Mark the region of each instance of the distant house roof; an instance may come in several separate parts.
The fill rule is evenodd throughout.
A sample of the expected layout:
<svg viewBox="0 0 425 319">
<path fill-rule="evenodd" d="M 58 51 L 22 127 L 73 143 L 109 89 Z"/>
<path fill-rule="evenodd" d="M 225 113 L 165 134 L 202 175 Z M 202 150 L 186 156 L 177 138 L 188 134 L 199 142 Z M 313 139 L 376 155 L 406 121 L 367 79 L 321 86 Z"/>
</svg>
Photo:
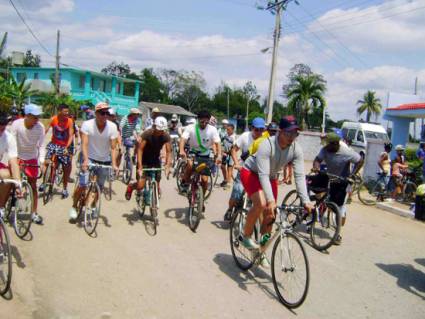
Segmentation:
<svg viewBox="0 0 425 319">
<path fill-rule="evenodd" d="M 185 116 L 196 116 L 196 115 L 186 110 L 180 106 L 175 105 L 161 104 L 160 103 L 144 102 L 143 101 L 139 103 L 139 106 L 145 107 L 151 110 L 154 108 L 158 108 L 160 111 L 160 113 L 171 114 L 175 114 Z"/>
<path fill-rule="evenodd" d="M 388 107 L 387 110 L 396 111 L 410 110 L 414 110 L 425 109 L 425 103 L 410 103 L 408 104 L 402 104 L 398 106 L 394 107 Z"/>
</svg>

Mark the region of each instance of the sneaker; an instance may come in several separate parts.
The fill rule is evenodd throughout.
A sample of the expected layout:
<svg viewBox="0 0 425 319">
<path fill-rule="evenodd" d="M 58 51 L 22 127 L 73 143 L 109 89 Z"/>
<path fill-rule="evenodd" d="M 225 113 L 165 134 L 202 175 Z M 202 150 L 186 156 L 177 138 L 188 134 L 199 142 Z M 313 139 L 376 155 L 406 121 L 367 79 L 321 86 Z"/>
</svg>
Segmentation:
<svg viewBox="0 0 425 319">
<path fill-rule="evenodd" d="M 224 221 L 226 221 L 230 222 L 231 220 L 232 210 L 227 210 L 225 214 L 224 215 Z"/>
<path fill-rule="evenodd" d="M 220 183 L 220 187 L 226 187 L 227 185 L 227 181 L 224 181 Z"/>
<path fill-rule="evenodd" d="M 39 215 L 36 213 L 32 213 L 32 222 L 34 222 L 34 223 L 39 225 L 43 225 L 43 218 Z"/>
<path fill-rule="evenodd" d="M 243 239 L 242 243 L 244 247 L 250 250 L 260 249 L 259 248 L 259 246 L 252 238 L 248 237 L 243 237 Z"/>
<path fill-rule="evenodd" d="M 131 198 L 133 189 L 131 185 L 128 185 L 125 193 L 125 197 L 128 202 Z"/>
<path fill-rule="evenodd" d="M 39 192 L 43 193 L 45 189 L 45 185 L 44 184 L 40 184 L 42 185 L 39 185 L 38 190 Z"/>
<path fill-rule="evenodd" d="M 69 220 L 72 221 L 76 220 L 78 216 L 76 209 L 73 206 L 69 211 Z"/>
<path fill-rule="evenodd" d="M 69 195 L 68 191 L 65 189 L 63 189 L 62 192 L 62 199 L 66 199 Z"/>
<path fill-rule="evenodd" d="M 262 253 L 260 259 L 260 263 L 261 267 L 268 269 L 269 269 L 271 265 L 265 253 Z"/>
<path fill-rule="evenodd" d="M 342 236 L 340 235 L 338 235 L 334 242 L 335 245 L 341 245 L 342 240 Z"/>
</svg>

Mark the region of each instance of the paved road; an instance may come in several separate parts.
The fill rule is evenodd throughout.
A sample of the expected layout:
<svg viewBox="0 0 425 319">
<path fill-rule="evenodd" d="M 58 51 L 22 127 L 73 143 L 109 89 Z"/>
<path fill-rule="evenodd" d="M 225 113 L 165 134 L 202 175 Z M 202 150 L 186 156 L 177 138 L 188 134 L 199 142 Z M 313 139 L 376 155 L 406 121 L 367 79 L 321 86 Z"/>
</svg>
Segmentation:
<svg viewBox="0 0 425 319">
<path fill-rule="evenodd" d="M 143 222 L 138 219 L 134 211 L 135 201 L 126 202 L 123 197 L 124 187 L 119 181 L 113 185 L 117 193 L 111 202 L 103 201 L 103 216 L 96 238 L 89 238 L 81 228 L 67 222 L 67 212 L 70 206 L 70 199 L 62 200 L 58 196 L 42 210 L 46 222 L 45 226 L 33 226 L 33 240 L 21 242 L 13 234 L 14 272 L 11 300 L 0 299 L 1 318 L 241 318 L 340 318 L 425 318 L 425 224 L 410 220 L 355 203 L 350 206 L 350 218 L 344 230 L 342 247 L 331 247 L 328 253 L 319 253 L 306 244 L 311 268 L 311 284 L 307 299 L 301 308 L 291 311 L 282 306 L 276 299 L 269 272 L 259 268 L 246 273 L 240 272 L 233 262 L 228 241 L 228 230 L 224 229 L 221 221 L 229 193 L 217 188 L 207 203 L 206 219 L 202 220 L 197 234 L 191 233 L 186 224 L 186 199 L 176 194 L 174 181 L 164 181 L 159 233 L 153 237 L 147 233 Z"/>
</svg>

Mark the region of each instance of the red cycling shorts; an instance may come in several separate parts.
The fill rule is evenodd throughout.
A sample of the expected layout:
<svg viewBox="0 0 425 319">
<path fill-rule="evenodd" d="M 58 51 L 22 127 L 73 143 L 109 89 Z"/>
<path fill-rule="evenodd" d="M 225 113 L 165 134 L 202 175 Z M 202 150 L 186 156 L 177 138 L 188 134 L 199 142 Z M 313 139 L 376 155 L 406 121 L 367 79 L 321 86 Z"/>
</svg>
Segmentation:
<svg viewBox="0 0 425 319">
<path fill-rule="evenodd" d="M 250 197 L 255 193 L 262 189 L 262 187 L 259 180 L 258 174 L 251 171 L 245 168 L 242 168 L 240 172 L 240 178 L 245 190 L 249 197 Z M 277 200 L 278 190 L 278 184 L 277 179 L 270 179 L 270 181 L 273 193 L 275 200 Z"/>
<path fill-rule="evenodd" d="M 25 171 L 25 174 L 30 178 L 37 179 L 38 175 L 38 167 L 27 166 L 29 167 L 24 167 Z M 19 159 L 18 162 L 19 165 L 23 164 L 34 165 L 38 165 L 38 160 L 36 159 L 25 160 Z M 23 168 L 21 165 L 21 169 Z"/>
<path fill-rule="evenodd" d="M 5 164 L 1 162 L 0 163 L 0 169 L 10 169 L 8 168 L 10 167 Z"/>
</svg>

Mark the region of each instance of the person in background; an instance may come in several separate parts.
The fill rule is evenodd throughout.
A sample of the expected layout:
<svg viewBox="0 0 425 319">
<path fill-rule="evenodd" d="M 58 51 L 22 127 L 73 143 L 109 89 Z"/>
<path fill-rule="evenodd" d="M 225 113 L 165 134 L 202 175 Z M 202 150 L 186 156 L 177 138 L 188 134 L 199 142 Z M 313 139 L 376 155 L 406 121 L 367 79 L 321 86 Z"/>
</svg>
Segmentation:
<svg viewBox="0 0 425 319">
<path fill-rule="evenodd" d="M 121 148 L 122 144 L 122 140 L 120 124 L 117 117 L 116 113 L 114 109 L 110 108 L 109 111 L 108 120 L 112 122 L 117 127 L 118 133 L 118 142 L 115 146 L 116 150 L 116 155 L 117 157 L 116 162 L 118 167 L 120 167 L 121 160 L 122 156 L 122 150 Z"/>
<path fill-rule="evenodd" d="M 179 129 L 178 131 L 179 125 L 178 116 L 175 114 L 173 114 L 170 120 L 170 122 L 168 128 L 169 135 L 173 138 L 178 137 L 179 135 Z"/>
<path fill-rule="evenodd" d="M 421 143 L 420 141 L 419 147 L 416 153 L 417 158 L 422 162 L 422 182 L 425 183 L 425 143 L 423 140 Z"/>
<path fill-rule="evenodd" d="M 226 132 L 227 126 L 228 124 L 229 126 L 229 121 L 227 119 L 223 119 L 221 122 L 222 126 L 218 131 L 219 131 L 219 135 L 222 140 L 227 134 L 227 130 Z"/>
<path fill-rule="evenodd" d="M 397 145 L 395 149 L 396 153 L 395 158 L 399 158 L 401 160 L 399 161 L 401 164 L 405 164 L 406 160 L 404 152 L 405 151 L 405 147 L 403 145 L 399 144 L 400 145 Z"/>
<path fill-rule="evenodd" d="M 394 189 L 391 195 L 391 196 L 394 201 L 401 192 L 402 192 L 403 186 L 403 178 L 405 171 L 408 167 L 409 166 L 401 162 L 403 161 L 402 156 L 396 156 L 394 160 L 392 161 L 391 166 L 391 174 L 394 184 Z"/>
<path fill-rule="evenodd" d="M 151 128 L 154 123 L 154 121 L 159 115 L 160 111 L 158 107 L 154 107 L 151 112 L 151 116 L 147 118 L 145 124 L 145 128 L 143 129 L 147 130 Z"/>
<path fill-rule="evenodd" d="M 80 108 L 81 111 L 83 111 L 84 119 L 87 120 L 93 119 L 95 117 L 95 113 L 94 111 L 90 109 L 90 107 L 86 105 L 82 105 Z"/>
<path fill-rule="evenodd" d="M 221 167 L 223 176 L 223 180 L 220 186 L 225 187 L 231 182 L 233 175 L 233 161 L 231 155 L 232 148 L 234 147 L 236 140 L 236 135 L 234 132 L 234 125 L 229 122 L 226 126 L 226 134 L 221 139 L 223 154 Z"/>
<path fill-rule="evenodd" d="M 385 143 L 384 146 L 384 151 L 379 155 L 378 164 L 380 171 L 379 173 L 383 174 L 385 177 L 385 188 L 390 187 L 389 183 L 391 174 L 391 166 L 390 153 L 392 149 L 392 144 L 390 143 Z"/>
</svg>

